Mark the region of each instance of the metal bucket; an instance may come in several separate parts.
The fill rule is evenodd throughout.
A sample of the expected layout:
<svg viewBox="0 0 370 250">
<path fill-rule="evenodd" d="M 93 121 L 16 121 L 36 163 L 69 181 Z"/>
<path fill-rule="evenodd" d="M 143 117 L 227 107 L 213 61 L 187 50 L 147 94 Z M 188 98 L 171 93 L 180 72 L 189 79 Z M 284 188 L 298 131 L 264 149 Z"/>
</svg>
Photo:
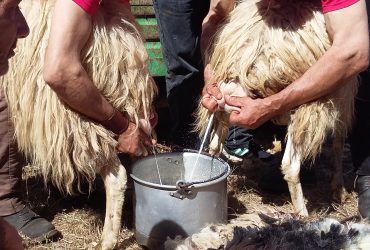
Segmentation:
<svg viewBox="0 0 370 250">
<path fill-rule="evenodd" d="M 131 177 L 134 179 L 135 197 L 134 202 L 135 224 L 135 235 L 138 243 L 151 249 L 159 249 L 163 248 L 163 244 L 167 237 L 173 238 L 178 235 L 185 237 L 198 232 L 209 223 L 224 223 L 227 219 L 227 184 L 226 179 L 230 172 L 230 166 L 220 158 L 204 154 L 200 154 L 197 160 L 198 153 L 192 152 L 179 152 L 177 153 L 166 153 L 149 156 L 138 161 L 133 165 Z M 160 182 L 159 174 L 161 178 Z"/>
</svg>

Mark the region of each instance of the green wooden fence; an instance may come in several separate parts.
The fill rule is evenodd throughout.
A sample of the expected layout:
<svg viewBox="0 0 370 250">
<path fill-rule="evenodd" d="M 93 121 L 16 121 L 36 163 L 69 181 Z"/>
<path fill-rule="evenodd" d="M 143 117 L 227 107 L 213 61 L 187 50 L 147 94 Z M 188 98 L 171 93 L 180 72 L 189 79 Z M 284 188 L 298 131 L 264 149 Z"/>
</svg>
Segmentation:
<svg viewBox="0 0 370 250">
<path fill-rule="evenodd" d="M 151 0 L 130 0 L 131 8 L 132 13 L 135 15 L 137 23 L 141 26 L 145 40 L 146 38 L 145 46 L 148 52 L 149 58 L 149 63 L 148 65 L 150 73 L 154 76 L 165 76 L 167 71 L 161 50 L 161 46 L 159 41 L 158 26 L 157 21 L 155 17 L 153 5 Z"/>
</svg>

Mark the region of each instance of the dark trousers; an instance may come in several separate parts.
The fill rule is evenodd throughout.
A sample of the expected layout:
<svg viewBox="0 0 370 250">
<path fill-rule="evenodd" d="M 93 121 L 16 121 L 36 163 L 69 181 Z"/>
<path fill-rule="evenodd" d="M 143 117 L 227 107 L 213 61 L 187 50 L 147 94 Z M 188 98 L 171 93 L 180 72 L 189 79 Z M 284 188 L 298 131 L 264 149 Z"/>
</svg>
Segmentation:
<svg viewBox="0 0 370 250">
<path fill-rule="evenodd" d="M 353 128 L 350 137 L 351 150 L 353 163 L 356 171 L 358 175 L 370 175 L 370 73 L 369 69 L 360 74 L 361 79 L 360 84 L 357 95 L 355 101 L 355 120 Z"/>
<path fill-rule="evenodd" d="M 21 193 L 21 184 L 22 164 L 21 157 L 19 156 L 17 147 L 15 142 L 13 126 L 9 119 L 9 110 L 2 90 L 0 87 L 0 216 L 10 215 L 21 210 L 25 206 L 22 204 Z"/>
<path fill-rule="evenodd" d="M 247 143 L 251 140 L 253 139 L 253 135 L 249 134 L 249 130 L 245 128 L 236 126 L 230 126 L 229 129 L 228 134 L 226 138 L 224 146 L 227 150 L 231 151 L 235 150 L 239 148 L 242 148 L 248 145 Z"/>
<path fill-rule="evenodd" d="M 209 0 L 153 0 L 153 4 L 159 26 L 162 50 L 167 68 L 166 83 L 167 96 L 168 100 L 171 118 L 171 128 L 170 135 L 175 143 L 182 146 L 187 146 L 197 135 L 190 133 L 194 119 L 193 113 L 197 106 L 198 100 L 200 96 L 204 81 L 203 76 L 203 64 L 200 49 L 200 42 L 202 27 L 202 22 L 209 9 Z"/>
</svg>

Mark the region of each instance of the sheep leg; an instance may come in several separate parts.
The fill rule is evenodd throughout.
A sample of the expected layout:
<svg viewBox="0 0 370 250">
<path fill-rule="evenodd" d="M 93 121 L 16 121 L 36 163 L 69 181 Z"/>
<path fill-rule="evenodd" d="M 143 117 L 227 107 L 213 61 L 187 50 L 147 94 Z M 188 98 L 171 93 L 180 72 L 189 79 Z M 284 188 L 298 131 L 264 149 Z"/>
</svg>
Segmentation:
<svg viewBox="0 0 370 250">
<path fill-rule="evenodd" d="M 333 149 L 333 171 L 331 183 L 332 199 L 337 202 L 344 202 L 348 194 L 347 193 L 344 187 L 343 172 L 343 167 L 342 160 L 344 144 L 345 139 L 343 135 L 339 133 L 334 134 L 332 149 Z"/>
<path fill-rule="evenodd" d="M 104 182 L 106 193 L 106 212 L 103 230 L 101 238 L 100 246 L 97 248 L 105 250 L 114 248 L 118 240 L 118 236 L 121 226 L 121 218 L 122 210 L 124 199 L 124 193 L 126 188 L 127 180 L 127 176 L 126 171 L 123 165 L 119 164 L 112 168 L 104 168 L 100 173 Z"/>
<path fill-rule="evenodd" d="M 282 161 L 281 169 L 285 180 L 287 181 L 290 194 L 294 209 L 297 214 L 304 216 L 308 216 L 307 207 L 306 209 L 302 188 L 299 176 L 301 164 L 301 159 L 297 152 L 295 152 L 292 142 L 291 135 L 288 134 L 288 137 L 286 147 Z"/>
<path fill-rule="evenodd" d="M 217 126 L 217 130 L 212 133 L 212 137 L 209 146 L 209 153 L 212 155 L 219 155 L 222 150 L 223 146 L 223 144 L 219 141 L 222 140 L 222 130 L 221 126 Z"/>
</svg>

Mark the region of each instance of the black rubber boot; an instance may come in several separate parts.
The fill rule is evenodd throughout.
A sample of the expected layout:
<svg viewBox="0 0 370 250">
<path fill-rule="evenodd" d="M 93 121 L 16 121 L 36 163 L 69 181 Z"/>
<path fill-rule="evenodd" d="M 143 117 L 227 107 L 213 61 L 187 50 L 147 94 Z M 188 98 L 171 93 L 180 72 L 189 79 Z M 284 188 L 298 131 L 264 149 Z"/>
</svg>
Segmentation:
<svg viewBox="0 0 370 250">
<path fill-rule="evenodd" d="M 358 208 L 360 215 L 364 218 L 370 219 L 370 176 L 362 175 L 358 176 L 356 184 L 357 185 L 358 193 Z"/>
<path fill-rule="evenodd" d="M 43 241 L 49 240 L 55 237 L 59 232 L 55 228 L 52 223 L 41 217 L 35 213 L 30 209 L 26 206 L 21 210 L 14 214 L 1 217 L 10 224 L 15 228 L 16 228 L 18 232 L 28 237 L 33 240 L 42 242 Z"/>
</svg>

